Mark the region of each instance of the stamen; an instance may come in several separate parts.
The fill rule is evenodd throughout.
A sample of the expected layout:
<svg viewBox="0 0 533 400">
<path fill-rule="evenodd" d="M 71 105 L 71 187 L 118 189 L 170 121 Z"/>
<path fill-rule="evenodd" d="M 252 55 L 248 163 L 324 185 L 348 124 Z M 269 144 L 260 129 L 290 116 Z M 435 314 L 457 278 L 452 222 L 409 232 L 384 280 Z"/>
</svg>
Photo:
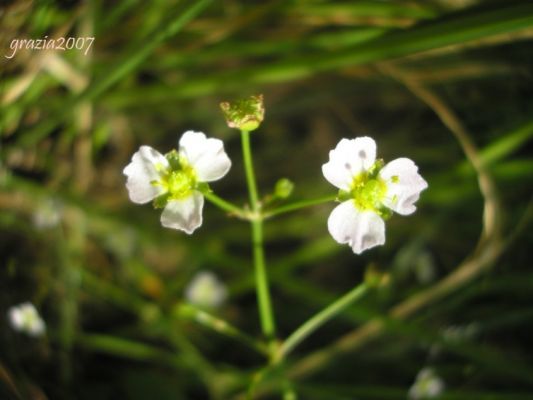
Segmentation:
<svg viewBox="0 0 533 400">
<path fill-rule="evenodd" d="M 171 162 L 171 169 L 162 177 L 162 179 L 154 184 L 159 185 L 165 188 L 168 194 L 167 200 L 172 199 L 182 199 L 188 197 L 194 189 L 196 185 L 196 175 L 192 167 L 185 163 L 183 158 L 179 159 L 177 152 L 170 154 Z"/>
<path fill-rule="evenodd" d="M 374 169 L 379 170 L 379 164 L 375 164 L 369 169 L 374 173 L 363 172 L 354 177 L 351 187 L 350 195 L 352 197 L 356 207 L 360 210 L 365 211 L 365 210 L 372 211 L 380 215 L 381 215 L 383 207 L 382 202 L 386 196 L 387 190 L 386 182 L 382 180 Z M 359 154 L 364 153 L 362 150 Z"/>
</svg>

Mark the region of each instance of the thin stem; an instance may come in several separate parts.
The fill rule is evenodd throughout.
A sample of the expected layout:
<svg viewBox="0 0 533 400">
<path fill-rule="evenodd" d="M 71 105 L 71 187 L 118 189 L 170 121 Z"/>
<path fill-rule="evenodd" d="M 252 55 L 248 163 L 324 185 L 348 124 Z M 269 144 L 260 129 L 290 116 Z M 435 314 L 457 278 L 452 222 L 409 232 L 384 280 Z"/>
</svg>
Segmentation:
<svg viewBox="0 0 533 400">
<path fill-rule="evenodd" d="M 172 329 L 170 336 L 168 338 L 187 366 L 201 377 L 209 391 L 212 391 L 213 379 L 216 376 L 217 372 L 211 361 L 205 358 L 204 356 L 191 341 L 189 337 L 185 334 L 184 330 L 178 320 L 176 322 L 168 326 Z"/>
<path fill-rule="evenodd" d="M 97 334 L 91 334 L 81 333 L 76 337 L 77 345 L 91 350 L 104 353 L 136 360 L 155 362 L 163 362 L 179 369 L 184 364 L 180 357 L 175 356 L 168 352 L 147 344 L 109 335 Z"/>
<path fill-rule="evenodd" d="M 367 287 L 365 283 L 361 283 L 346 294 L 331 304 L 307 321 L 288 337 L 280 348 L 278 353 L 279 359 L 281 359 L 288 355 L 290 352 L 311 334 L 350 305 L 354 302 L 362 297 L 367 291 Z"/>
<path fill-rule="evenodd" d="M 139 314 L 147 307 L 154 307 L 155 305 L 145 300 L 141 297 L 136 295 L 133 291 L 129 291 L 117 286 L 105 279 L 98 276 L 90 271 L 87 267 L 81 270 L 81 280 L 83 285 L 83 289 L 91 293 L 92 296 L 95 296 L 110 303 L 114 306 L 120 307 L 134 313 Z"/>
<path fill-rule="evenodd" d="M 283 390 L 283 400 L 297 400 L 297 394 L 294 388 L 289 380 L 285 380 Z"/>
<path fill-rule="evenodd" d="M 259 310 L 261 321 L 262 331 L 268 340 L 272 340 L 275 335 L 275 326 L 272 309 L 269 289 L 268 276 L 266 270 L 265 259 L 263 245 L 263 238 L 262 221 L 258 220 L 251 221 L 252 229 L 253 255 L 255 270 L 256 286 Z"/>
<path fill-rule="evenodd" d="M 205 327 L 221 334 L 237 340 L 246 345 L 265 355 L 268 355 L 268 350 L 265 344 L 248 335 L 224 320 L 217 317 L 190 304 L 181 304 L 176 310 L 179 316 L 185 317 L 193 320 L 199 324 Z"/>
<path fill-rule="evenodd" d="M 265 219 L 285 213 L 313 206 L 330 202 L 335 201 L 338 195 L 330 195 L 323 197 L 319 198 L 310 200 L 304 200 L 281 206 L 272 210 L 262 213 Z"/>
<path fill-rule="evenodd" d="M 248 219 L 244 210 L 233 204 L 221 198 L 212 192 L 206 191 L 202 193 L 206 199 L 219 208 L 231 214 L 243 219 Z"/>
<path fill-rule="evenodd" d="M 258 196 L 257 186 L 256 184 L 250 143 L 250 133 L 246 131 L 241 131 L 241 139 L 243 154 L 244 164 L 248 189 L 249 193 L 250 205 L 253 211 L 259 211 L 260 207 Z"/>
<path fill-rule="evenodd" d="M 262 218 L 255 218 L 251 220 L 253 255 L 258 303 L 262 331 L 266 338 L 272 343 L 275 336 L 275 326 L 270 297 L 263 245 L 263 235 Z M 249 132 L 245 131 L 241 131 L 241 136 L 244 164 L 249 194 L 250 204 L 252 211 L 256 216 L 260 215 L 261 207 L 259 201 L 252 160 Z"/>
<path fill-rule="evenodd" d="M 256 373 L 253 376 L 249 385 L 246 396 L 246 400 L 253 400 L 256 389 L 260 383 L 264 380 L 265 376 L 269 373 L 272 367 L 271 365 L 267 365 Z"/>
<path fill-rule="evenodd" d="M 60 271 L 59 278 L 61 282 L 63 293 L 63 301 L 59 304 L 60 308 L 60 339 L 62 347 L 60 354 L 60 375 L 63 382 L 67 387 L 71 385 L 72 381 L 72 351 L 77 332 L 81 278 L 81 272 L 83 268 L 81 256 L 83 247 L 85 243 L 85 221 L 80 213 L 72 210 L 64 213 L 64 225 L 58 231 L 59 238 L 58 243 L 62 243 L 58 248 L 60 259 Z"/>
</svg>

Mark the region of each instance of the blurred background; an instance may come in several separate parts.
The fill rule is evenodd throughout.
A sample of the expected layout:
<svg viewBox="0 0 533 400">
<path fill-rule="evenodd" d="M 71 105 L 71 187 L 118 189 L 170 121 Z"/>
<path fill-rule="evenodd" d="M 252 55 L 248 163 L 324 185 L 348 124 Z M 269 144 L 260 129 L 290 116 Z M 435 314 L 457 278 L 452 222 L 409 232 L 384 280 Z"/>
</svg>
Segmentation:
<svg viewBox="0 0 533 400">
<path fill-rule="evenodd" d="M 39 1 L 13 0 L 0 4 L 0 399 L 228 399 L 244 394 L 253 374 L 264 365 L 265 359 L 234 340 L 204 328 L 174 310 L 186 300 L 186 290 L 200 271 L 214 273 L 228 295 L 210 310 L 254 337 L 260 337 L 249 245 L 249 226 L 206 203 L 203 226 L 191 236 L 161 227 L 158 210 L 129 202 L 122 171 L 140 145 L 150 145 L 164 154 L 176 146 L 182 132 L 193 129 L 223 140 L 233 165 L 228 176 L 211 186 L 218 195 L 243 206 L 247 197 L 238 132 L 226 127 L 218 103 L 262 92 L 267 112 L 262 127 L 252 135 L 256 171 L 261 196 L 271 194 L 277 180 L 285 176 L 296 184 L 289 202 L 335 194 L 320 172 L 329 152 L 342 137 L 372 136 L 378 144 L 378 156 L 389 161 L 400 156 L 414 159 L 429 184 L 411 217 L 394 216 L 387 224 L 387 244 L 358 256 L 332 240 L 325 225 L 333 202 L 271 219 L 265 225 L 267 260 L 280 338 L 286 337 L 311 316 L 363 280 L 366 270 L 386 275 L 388 281 L 309 338 L 290 358 L 283 369 L 301 399 L 401 399 L 421 397 L 433 383 L 441 399 L 533 399 L 531 227 L 531 185 L 533 170 L 530 141 L 533 135 L 533 5 L 530 1 L 430 0 L 151 1 Z M 12 58 L 14 39 L 60 38 L 95 38 L 90 51 L 18 49 Z M 33 336 L 14 327 L 7 315 L 12 306 L 31 301 L 46 324 L 46 333 Z M 256 397 L 279 399 L 280 376 L 271 376 Z"/>
</svg>

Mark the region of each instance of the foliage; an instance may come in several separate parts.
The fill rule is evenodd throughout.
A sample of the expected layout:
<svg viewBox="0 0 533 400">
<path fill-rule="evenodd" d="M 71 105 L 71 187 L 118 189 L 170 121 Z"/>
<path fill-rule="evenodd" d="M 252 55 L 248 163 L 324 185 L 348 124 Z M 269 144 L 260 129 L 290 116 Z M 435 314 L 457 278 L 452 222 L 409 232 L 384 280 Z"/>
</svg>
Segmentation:
<svg viewBox="0 0 533 400">
<path fill-rule="evenodd" d="M 533 135 L 533 4 L 527 1 L 435 0 L 366 1 L 275 0 L 250 2 L 228 1 L 47 1 L 11 0 L 0 5 L 0 49 L 7 55 L 13 38 L 96 37 L 91 52 L 22 50 L 0 61 L 0 201 L 1 309 L 4 316 L 10 306 L 31 300 L 47 323 L 45 338 L 24 337 L 2 320 L 0 368 L 1 398 L 102 399 L 210 399 L 243 398 L 253 381 L 257 398 L 275 398 L 295 392 L 303 399 L 404 399 L 421 368 L 431 367 L 447 385 L 441 399 L 528 399 L 533 394 L 533 364 L 530 340 L 532 273 L 530 269 L 532 161 L 527 147 Z M 267 264 L 278 337 L 284 340 L 308 319 L 370 276 L 380 284 L 295 348 L 280 368 L 266 369 L 256 298 L 247 224 L 206 204 L 204 225 L 192 236 L 160 227 L 158 211 L 129 203 L 122 171 L 140 144 L 162 149 L 174 149 L 183 131 L 194 129 L 222 139 L 234 165 L 225 180 L 211 184 L 217 194 L 239 206 L 248 203 L 238 132 L 227 127 L 218 103 L 262 92 L 266 111 L 262 125 L 251 134 L 260 198 L 274 210 L 264 224 Z M 386 245 L 357 256 L 328 236 L 326 222 L 332 203 L 296 210 L 295 202 L 335 195 L 319 169 L 339 139 L 365 135 L 375 137 L 384 160 L 404 156 L 414 159 L 430 186 L 421 196 L 416 215 L 389 219 Z M 213 271 L 228 288 L 228 302 L 215 312 L 202 314 L 184 302 L 186 287 L 199 271 Z M 279 179 L 285 177 L 291 185 L 280 196 Z"/>
</svg>

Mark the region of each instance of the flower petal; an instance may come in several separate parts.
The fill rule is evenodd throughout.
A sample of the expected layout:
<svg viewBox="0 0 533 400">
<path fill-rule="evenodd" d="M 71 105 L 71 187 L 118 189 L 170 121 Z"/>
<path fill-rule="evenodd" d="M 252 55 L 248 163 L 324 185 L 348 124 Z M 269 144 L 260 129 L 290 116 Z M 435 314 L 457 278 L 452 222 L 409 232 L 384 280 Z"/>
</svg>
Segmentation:
<svg viewBox="0 0 533 400">
<path fill-rule="evenodd" d="M 388 163 L 380 172 L 380 177 L 387 183 L 387 191 L 386 198 L 382 201 L 385 206 L 402 215 L 408 215 L 414 212 L 416 208 L 414 204 L 420 197 L 420 192 L 428 187 L 427 183 L 418 173 L 418 168 L 413 161 L 407 158 L 398 158 Z"/>
<path fill-rule="evenodd" d="M 332 184 L 340 189 L 348 191 L 353 181 L 353 178 L 365 170 L 367 170 L 374 164 L 376 155 L 376 143 L 371 137 L 359 137 L 351 140 L 343 139 L 337 144 L 336 148 L 329 153 L 329 162 L 322 166 L 322 171 L 325 178 Z"/>
<path fill-rule="evenodd" d="M 342 203 L 335 208 L 330 215 L 328 221 L 328 229 L 333 238 L 338 242 L 342 244 L 346 243 L 350 245 L 355 254 L 359 254 L 368 249 L 385 243 L 385 225 L 383 220 L 375 213 L 371 211 L 359 211 L 351 199 Z"/>
<path fill-rule="evenodd" d="M 221 140 L 213 138 L 206 138 L 205 134 L 201 132 L 187 131 L 182 136 L 179 143 L 180 149 L 179 148 L 180 155 L 184 156 L 195 171 L 199 182 L 209 182 L 217 180 L 223 177 L 229 170 L 231 166 L 231 162 L 224 150 L 223 143 Z"/>
<path fill-rule="evenodd" d="M 180 200 L 172 200 L 168 202 L 163 211 L 161 217 L 161 222 L 164 227 L 185 231 L 188 234 L 192 234 L 202 223 L 202 211 L 204 203 L 204 198 L 199 192 L 194 191 L 192 195 Z"/>
<path fill-rule="evenodd" d="M 160 171 L 168 168 L 168 162 L 164 156 L 154 149 L 148 146 L 141 146 L 139 150 L 132 157 L 132 161 L 124 168 L 123 172 L 127 177 L 127 181 L 126 186 L 128 190 L 131 201 L 142 204 L 146 203 L 158 196 L 164 193 L 165 189 L 160 186 L 151 184 L 154 181 L 158 181 L 161 176 Z"/>
</svg>

